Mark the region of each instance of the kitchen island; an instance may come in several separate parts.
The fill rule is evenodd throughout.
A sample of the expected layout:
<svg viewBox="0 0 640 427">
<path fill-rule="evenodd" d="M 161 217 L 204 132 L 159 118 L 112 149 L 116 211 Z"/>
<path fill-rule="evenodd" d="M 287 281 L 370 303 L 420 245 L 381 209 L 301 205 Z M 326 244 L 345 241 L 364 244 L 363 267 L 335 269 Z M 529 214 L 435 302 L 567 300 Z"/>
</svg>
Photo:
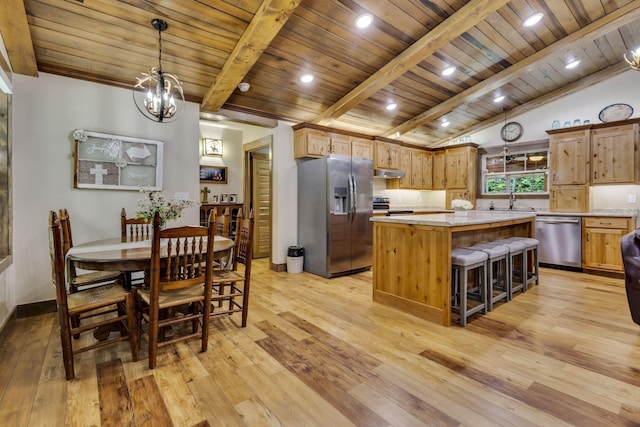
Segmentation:
<svg viewBox="0 0 640 427">
<path fill-rule="evenodd" d="M 373 301 L 399 309 L 416 316 L 448 326 L 451 324 L 450 296 L 451 292 L 451 253 L 452 249 L 514 236 L 533 237 L 535 226 L 535 212 L 495 212 L 469 211 L 467 216 L 458 216 L 453 213 L 397 216 L 371 217 L 374 223 L 373 284 Z"/>
</svg>

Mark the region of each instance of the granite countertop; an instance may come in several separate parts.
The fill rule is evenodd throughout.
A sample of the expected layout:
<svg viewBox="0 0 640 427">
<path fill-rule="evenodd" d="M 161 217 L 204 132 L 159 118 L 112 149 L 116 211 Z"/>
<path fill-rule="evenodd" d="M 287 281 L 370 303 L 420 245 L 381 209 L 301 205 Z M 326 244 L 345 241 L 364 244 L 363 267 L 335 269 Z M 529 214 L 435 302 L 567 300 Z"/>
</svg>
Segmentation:
<svg viewBox="0 0 640 427">
<path fill-rule="evenodd" d="M 638 215 L 638 209 L 596 209 L 590 212 L 563 212 L 536 210 L 538 211 L 533 211 L 529 208 L 527 209 L 517 209 L 511 212 L 530 212 L 535 214 L 538 216 L 557 216 L 590 217 L 598 217 L 602 216 L 613 217 L 625 217 L 636 218 Z M 479 212 L 498 212 L 496 213 L 510 212 L 505 209 L 498 209 L 491 211 L 487 209 L 480 209 Z"/>
<path fill-rule="evenodd" d="M 510 221 L 516 219 L 536 218 L 535 212 L 491 211 L 479 211 L 469 210 L 467 216 L 459 216 L 451 213 L 426 214 L 422 215 L 418 214 L 408 215 L 371 217 L 370 220 L 374 222 L 383 222 L 433 226 L 450 227 L 480 224 L 488 224 L 503 221 Z"/>
</svg>

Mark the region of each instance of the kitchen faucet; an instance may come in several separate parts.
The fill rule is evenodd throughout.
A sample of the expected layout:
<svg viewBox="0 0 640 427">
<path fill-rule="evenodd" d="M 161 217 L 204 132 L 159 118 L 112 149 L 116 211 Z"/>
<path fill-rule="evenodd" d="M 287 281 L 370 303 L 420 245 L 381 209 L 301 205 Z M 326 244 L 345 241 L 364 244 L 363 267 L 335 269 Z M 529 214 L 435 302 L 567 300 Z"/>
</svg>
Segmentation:
<svg viewBox="0 0 640 427">
<path fill-rule="evenodd" d="M 516 199 L 516 197 L 513 191 L 511 191 L 509 195 L 509 210 L 511 211 L 513 210 Z"/>
</svg>

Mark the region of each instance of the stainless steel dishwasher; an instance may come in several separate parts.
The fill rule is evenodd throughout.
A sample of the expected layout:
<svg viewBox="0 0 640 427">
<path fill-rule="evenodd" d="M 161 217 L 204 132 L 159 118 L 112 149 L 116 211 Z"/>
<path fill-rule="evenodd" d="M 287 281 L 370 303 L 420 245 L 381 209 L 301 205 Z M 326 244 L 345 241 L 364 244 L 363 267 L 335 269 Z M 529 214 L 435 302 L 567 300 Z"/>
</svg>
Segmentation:
<svg viewBox="0 0 640 427">
<path fill-rule="evenodd" d="M 582 240 L 581 217 L 559 216 L 550 216 L 538 215 L 535 221 L 535 237 L 539 240 L 538 255 L 540 264 L 552 267 L 558 267 L 581 268 L 581 256 Z"/>
</svg>

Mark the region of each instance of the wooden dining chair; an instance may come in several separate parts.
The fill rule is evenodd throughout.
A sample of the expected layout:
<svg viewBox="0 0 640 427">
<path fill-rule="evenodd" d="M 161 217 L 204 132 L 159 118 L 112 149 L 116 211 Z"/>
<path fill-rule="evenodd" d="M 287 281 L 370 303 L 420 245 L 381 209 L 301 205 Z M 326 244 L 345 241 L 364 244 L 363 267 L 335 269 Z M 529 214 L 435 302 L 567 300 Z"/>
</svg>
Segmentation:
<svg viewBox="0 0 640 427">
<path fill-rule="evenodd" d="M 241 326 L 245 327 L 247 323 L 250 286 L 254 225 L 254 211 L 250 211 L 248 218 L 243 218 L 241 209 L 237 216 L 236 237 L 230 269 L 214 270 L 212 290 L 212 309 L 211 316 L 230 315 L 236 312 L 241 312 Z"/>
<path fill-rule="evenodd" d="M 123 242 L 129 240 L 147 240 L 151 238 L 152 229 L 153 227 L 152 220 L 145 218 L 137 218 L 135 217 L 127 218 L 126 210 L 122 207 L 121 212 L 121 238 Z M 134 286 L 143 286 L 145 283 L 145 271 L 136 272 L 128 271 L 123 273 L 125 278 L 125 288 L 130 289 Z"/>
<path fill-rule="evenodd" d="M 200 338 L 202 352 L 206 352 L 208 345 L 208 324 L 210 310 L 204 308 L 210 306 L 212 271 L 214 251 L 215 225 L 210 221 L 208 227 L 190 226 L 162 229 L 159 216 L 156 212 L 153 224 L 151 259 L 150 284 L 147 289 L 135 288 L 138 325 L 149 344 L 148 356 L 150 370 L 156 366 L 158 348 L 170 345 L 180 341 L 195 338 Z M 161 340 L 161 331 L 165 331 L 167 327 L 172 327 L 173 337 Z M 188 323 L 191 327 L 185 331 L 184 323 Z M 182 330 L 178 330 L 176 326 L 183 326 Z"/>
<path fill-rule="evenodd" d="M 67 267 L 68 280 L 70 294 L 86 287 L 92 287 L 101 284 L 107 284 L 120 279 L 122 275 L 119 271 L 94 271 L 78 274 L 75 264 L 71 262 Z M 63 250 L 63 257 L 73 246 L 73 242 L 70 216 L 67 208 L 59 210 L 59 220 L 61 229 Z"/>
<path fill-rule="evenodd" d="M 216 235 L 224 237 L 229 238 L 230 234 L 230 230 L 231 218 L 230 210 L 228 207 L 223 210 L 222 208 L 216 208 L 215 223 L 216 231 Z"/>
<path fill-rule="evenodd" d="M 151 220 L 146 218 L 137 218 L 135 217 L 127 218 L 126 210 L 122 207 L 121 214 L 121 236 L 124 240 L 129 237 L 136 239 L 145 240 L 150 238 L 153 225 Z"/>
<path fill-rule="evenodd" d="M 49 249 L 51 261 L 52 281 L 56 290 L 56 298 L 59 322 L 59 327 L 65 371 L 67 380 L 75 379 L 74 362 L 74 356 L 80 353 L 99 348 L 122 341 L 129 341 L 133 361 L 137 361 L 139 357 L 139 346 L 135 312 L 135 303 L 133 294 L 126 291 L 119 282 L 113 282 L 98 287 L 82 290 L 77 290 L 73 293 L 67 293 L 65 274 L 65 260 L 60 222 L 55 211 L 49 211 Z M 119 334 L 112 338 L 107 337 L 98 341 L 94 340 L 90 345 L 85 339 L 77 340 L 72 338 L 87 332 L 94 332 L 97 328 L 118 330 Z M 83 322 L 77 322 L 73 319 L 81 318 Z"/>
</svg>

